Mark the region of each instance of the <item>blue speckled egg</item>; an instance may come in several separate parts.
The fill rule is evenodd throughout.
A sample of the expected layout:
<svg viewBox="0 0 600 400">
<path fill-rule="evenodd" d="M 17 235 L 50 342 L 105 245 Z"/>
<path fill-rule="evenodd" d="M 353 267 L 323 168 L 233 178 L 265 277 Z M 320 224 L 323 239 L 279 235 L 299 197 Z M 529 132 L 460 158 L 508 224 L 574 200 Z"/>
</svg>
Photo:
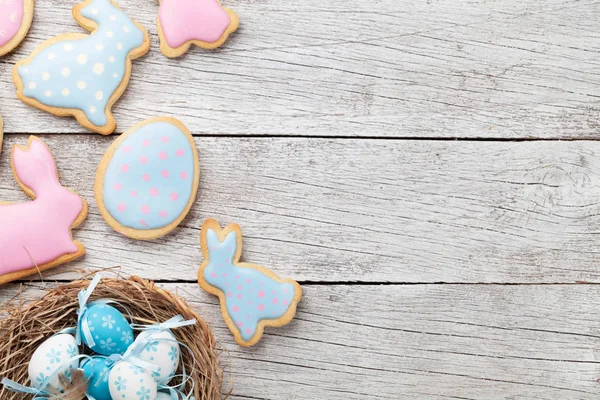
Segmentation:
<svg viewBox="0 0 600 400">
<path fill-rule="evenodd" d="M 80 367 L 83 371 L 85 377 L 88 379 L 89 383 L 86 393 L 87 395 L 92 397 L 96 400 L 112 400 L 110 393 L 108 384 L 110 371 L 112 369 L 113 363 L 103 356 L 95 356 L 90 359 L 83 360 Z"/>
<path fill-rule="evenodd" d="M 133 343 L 133 331 L 128 321 L 119 310 L 109 305 L 103 304 L 92 304 L 88 306 L 88 310 L 84 317 L 86 319 L 93 337 L 94 343 L 92 347 L 86 340 L 85 335 L 81 335 L 83 341 L 90 349 L 99 354 L 107 356 L 114 354 L 123 354 L 131 343 Z"/>
<path fill-rule="evenodd" d="M 192 136 L 182 123 L 172 118 L 160 117 L 145 121 L 122 134 L 108 149 L 98 168 L 95 188 L 96 198 L 101 214 L 113 229 L 127 236 L 140 239 L 151 239 L 164 235 L 177 226 L 188 212 L 196 196 L 199 180 L 198 156 Z"/>
</svg>

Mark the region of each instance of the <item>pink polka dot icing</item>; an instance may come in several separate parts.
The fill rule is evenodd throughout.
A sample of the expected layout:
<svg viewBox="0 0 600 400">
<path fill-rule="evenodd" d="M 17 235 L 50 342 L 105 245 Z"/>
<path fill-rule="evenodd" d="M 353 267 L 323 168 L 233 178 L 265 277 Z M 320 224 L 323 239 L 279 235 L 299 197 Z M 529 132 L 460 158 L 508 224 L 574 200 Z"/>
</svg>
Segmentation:
<svg viewBox="0 0 600 400">
<path fill-rule="evenodd" d="M 255 335 L 260 335 L 259 322 L 264 320 L 269 321 L 274 321 L 284 317 L 293 305 L 295 309 L 301 290 L 297 283 L 290 281 L 281 281 L 257 268 L 238 266 L 236 256 L 238 230 L 229 231 L 226 235 L 219 236 L 220 229 L 214 220 L 208 220 L 203 228 L 201 233 L 202 249 L 205 260 L 201 267 L 201 273 L 199 281 L 202 287 L 212 293 L 215 292 L 211 288 L 217 289 L 224 294 L 221 299 L 233 324 L 228 327 L 236 334 L 236 340 L 243 345 L 255 343 Z M 245 316 L 243 326 L 238 323 Z"/>
<path fill-rule="evenodd" d="M 195 194 L 194 177 L 197 160 L 194 156 L 195 152 L 191 145 L 189 137 L 177 125 L 164 121 L 156 121 L 144 125 L 136 130 L 128 132 L 113 154 L 106 169 L 102 191 L 104 204 L 108 213 L 122 226 L 140 230 L 157 229 L 170 224 L 181 216 L 191 199 Z M 124 207 L 128 212 L 123 212 Z"/>
</svg>

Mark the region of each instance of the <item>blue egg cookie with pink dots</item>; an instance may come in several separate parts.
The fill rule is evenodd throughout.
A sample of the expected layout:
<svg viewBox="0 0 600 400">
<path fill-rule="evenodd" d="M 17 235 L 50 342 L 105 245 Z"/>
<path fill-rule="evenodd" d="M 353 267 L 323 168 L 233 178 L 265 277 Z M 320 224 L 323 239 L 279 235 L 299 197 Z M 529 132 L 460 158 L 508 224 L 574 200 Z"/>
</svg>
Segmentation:
<svg viewBox="0 0 600 400">
<path fill-rule="evenodd" d="M 100 162 L 96 176 L 95 193 L 99 210 L 110 226 L 118 232 L 135 239 L 148 240 L 163 236 L 177 227 L 189 211 L 196 197 L 199 180 L 199 162 L 194 140 L 185 126 L 175 118 L 159 117 L 144 121 L 123 134 L 111 145 Z"/>
</svg>

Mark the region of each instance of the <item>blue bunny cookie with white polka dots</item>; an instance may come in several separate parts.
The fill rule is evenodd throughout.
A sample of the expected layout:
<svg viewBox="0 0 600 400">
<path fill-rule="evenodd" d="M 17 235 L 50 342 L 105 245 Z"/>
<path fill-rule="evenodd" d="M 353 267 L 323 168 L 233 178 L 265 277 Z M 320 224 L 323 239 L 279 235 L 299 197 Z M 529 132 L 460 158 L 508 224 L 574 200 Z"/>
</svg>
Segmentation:
<svg viewBox="0 0 600 400">
<path fill-rule="evenodd" d="M 91 131 L 107 135 L 114 131 L 116 124 L 111 108 L 124 92 L 131 76 L 131 60 L 138 58 L 147 53 L 150 47 L 149 37 L 145 29 L 125 13 L 111 0 L 87 0 L 73 8 L 73 16 L 79 24 L 92 34 L 69 33 L 54 37 L 41 44 L 29 57 L 17 63 L 13 71 L 13 78 L 19 99 L 27 104 L 58 116 L 73 116 L 83 126 Z"/>
</svg>

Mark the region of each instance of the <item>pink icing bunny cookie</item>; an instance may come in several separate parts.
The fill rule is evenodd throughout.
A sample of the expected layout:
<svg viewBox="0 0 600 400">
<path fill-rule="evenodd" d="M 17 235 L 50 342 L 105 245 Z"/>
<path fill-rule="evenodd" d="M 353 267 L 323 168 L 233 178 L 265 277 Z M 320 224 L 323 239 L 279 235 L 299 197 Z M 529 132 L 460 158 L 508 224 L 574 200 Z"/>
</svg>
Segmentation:
<svg viewBox="0 0 600 400">
<path fill-rule="evenodd" d="M 87 204 L 78 194 L 60 184 L 53 156 L 47 146 L 38 137 L 30 136 L 27 147 L 17 145 L 13 146 L 11 157 L 11 166 L 17 182 L 22 189 L 33 201 L 21 203 L 0 203 L 0 285 L 68 262 L 85 254 L 84 246 L 72 238 L 71 230 L 81 224 L 86 217 L 88 209 Z"/>
<path fill-rule="evenodd" d="M 186 52 L 192 44 L 204 49 L 214 49 L 222 46 L 231 33 L 235 32 L 239 26 L 239 18 L 232 10 L 222 7 L 219 0 L 160 0 L 160 6 L 158 20 L 158 27 L 161 51 L 168 57 L 172 58 L 180 56 Z"/>
<path fill-rule="evenodd" d="M 33 18 L 34 0 L 0 0 L 0 56 L 5 55 L 19 45 L 26 35 L 30 27 Z"/>
</svg>

